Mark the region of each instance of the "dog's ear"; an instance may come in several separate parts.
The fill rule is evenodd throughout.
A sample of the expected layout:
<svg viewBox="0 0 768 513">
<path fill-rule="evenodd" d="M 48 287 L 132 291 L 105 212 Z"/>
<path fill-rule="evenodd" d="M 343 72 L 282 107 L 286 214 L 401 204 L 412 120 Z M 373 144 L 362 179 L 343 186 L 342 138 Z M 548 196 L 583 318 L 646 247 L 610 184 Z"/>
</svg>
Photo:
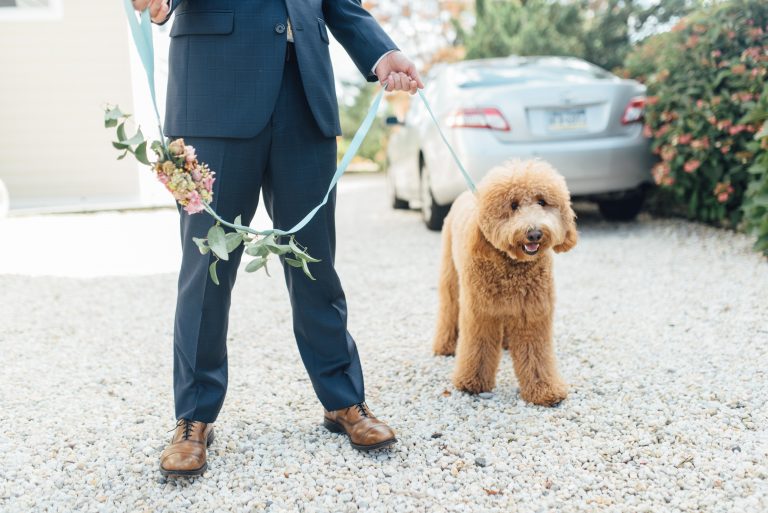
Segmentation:
<svg viewBox="0 0 768 513">
<path fill-rule="evenodd" d="M 578 234 L 575 223 L 576 215 L 569 203 L 561 215 L 565 231 L 563 241 L 559 244 L 553 247 L 554 251 L 558 253 L 569 251 L 571 249 L 575 246 L 578 240 Z"/>
</svg>

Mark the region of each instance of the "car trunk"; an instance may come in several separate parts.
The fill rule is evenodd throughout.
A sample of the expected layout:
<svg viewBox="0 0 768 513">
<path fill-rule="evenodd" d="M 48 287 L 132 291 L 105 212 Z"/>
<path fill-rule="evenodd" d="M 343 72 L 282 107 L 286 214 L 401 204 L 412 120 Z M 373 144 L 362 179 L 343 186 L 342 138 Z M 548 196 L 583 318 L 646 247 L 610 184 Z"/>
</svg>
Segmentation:
<svg viewBox="0 0 768 513">
<path fill-rule="evenodd" d="M 501 142 L 547 141 L 585 139 L 620 135 L 626 132 L 626 127 L 621 124 L 621 118 L 629 100 L 639 94 L 636 84 L 619 80 L 601 80 L 597 79 L 575 83 L 562 82 L 558 83 L 540 81 L 521 84 L 465 89 L 467 101 L 472 107 L 494 107 L 500 110 L 512 128 L 508 131 L 493 130 L 493 134 Z"/>
</svg>

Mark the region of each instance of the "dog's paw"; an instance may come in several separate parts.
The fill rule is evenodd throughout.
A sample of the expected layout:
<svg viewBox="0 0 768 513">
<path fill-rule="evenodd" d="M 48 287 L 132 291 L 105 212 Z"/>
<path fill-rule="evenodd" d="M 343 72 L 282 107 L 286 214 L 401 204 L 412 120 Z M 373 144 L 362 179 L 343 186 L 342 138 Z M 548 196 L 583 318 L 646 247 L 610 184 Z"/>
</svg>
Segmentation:
<svg viewBox="0 0 768 513">
<path fill-rule="evenodd" d="M 484 392 L 491 392 L 495 385 L 495 380 L 484 380 L 480 379 L 476 376 L 461 376 L 455 375 L 453 378 L 453 385 L 459 390 L 473 394 L 476 394 Z"/>
<path fill-rule="evenodd" d="M 435 356 L 455 356 L 455 344 L 453 345 L 435 342 L 433 346 L 433 352 Z"/>
<path fill-rule="evenodd" d="M 520 393 L 522 398 L 526 401 L 537 405 L 548 406 L 554 406 L 566 399 L 568 392 L 568 386 L 559 382 L 552 383 L 546 382 L 538 382 L 530 386 L 523 388 L 521 387 Z"/>
</svg>

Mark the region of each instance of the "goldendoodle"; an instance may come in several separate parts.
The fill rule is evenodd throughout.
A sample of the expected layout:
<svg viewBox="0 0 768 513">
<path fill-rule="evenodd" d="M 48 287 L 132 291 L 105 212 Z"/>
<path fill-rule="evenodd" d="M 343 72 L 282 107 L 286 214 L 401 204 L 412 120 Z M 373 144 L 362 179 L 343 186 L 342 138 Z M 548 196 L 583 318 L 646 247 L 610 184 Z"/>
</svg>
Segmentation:
<svg viewBox="0 0 768 513">
<path fill-rule="evenodd" d="M 570 196 L 564 179 L 551 165 L 539 160 L 509 162 L 491 171 L 481 182 L 476 196 L 468 191 L 457 198 L 446 219 L 443 230 L 443 251 L 439 290 L 440 305 L 433 351 L 439 355 L 456 355 L 456 367 L 452 382 L 458 389 L 473 393 L 485 392 L 494 389 L 496 374 L 503 348 L 510 349 L 522 399 L 540 405 L 555 405 L 567 397 L 567 387 L 558 373 L 552 342 L 553 309 L 555 300 L 551 252 L 564 252 L 574 247 L 578 238 Z"/>
</svg>

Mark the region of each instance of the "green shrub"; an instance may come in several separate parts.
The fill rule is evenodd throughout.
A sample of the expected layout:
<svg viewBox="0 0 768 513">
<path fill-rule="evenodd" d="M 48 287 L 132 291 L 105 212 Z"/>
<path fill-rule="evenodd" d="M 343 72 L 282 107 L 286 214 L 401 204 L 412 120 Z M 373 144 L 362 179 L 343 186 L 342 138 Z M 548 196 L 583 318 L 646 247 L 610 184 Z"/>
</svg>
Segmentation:
<svg viewBox="0 0 768 513">
<path fill-rule="evenodd" d="M 743 208 L 745 230 L 758 238 L 755 248 L 768 256 L 768 89 L 763 94 L 760 102 L 753 110 L 745 121 L 762 122 L 762 128 L 755 136 L 755 140 L 748 144 L 748 150 L 753 152 L 757 155 L 753 164 L 748 170 L 752 179 L 745 193 Z"/>
<path fill-rule="evenodd" d="M 762 124 L 750 114 L 757 106 L 768 74 L 768 4 L 763 0 L 734 0 L 700 10 L 681 20 L 669 33 L 652 37 L 628 58 L 628 68 L 650 72 L 638 64 L 644 53 L 654 53 L 656 68 L 647 78 L 648 94 L 645 134 L 653 138 L 652 147 L 661 160 L 653 167 L 654 179 L 661 189 L 661 198 L 671 210 L 680 205 L 688 217 L 706 222 L 736 226 L 745 212 L 741 207 L 745 191 L 758 174 L 750 171 L 757 160 L 764 159 L 766 149 L 755 143 L 754 136 Z"/>
</svg>

